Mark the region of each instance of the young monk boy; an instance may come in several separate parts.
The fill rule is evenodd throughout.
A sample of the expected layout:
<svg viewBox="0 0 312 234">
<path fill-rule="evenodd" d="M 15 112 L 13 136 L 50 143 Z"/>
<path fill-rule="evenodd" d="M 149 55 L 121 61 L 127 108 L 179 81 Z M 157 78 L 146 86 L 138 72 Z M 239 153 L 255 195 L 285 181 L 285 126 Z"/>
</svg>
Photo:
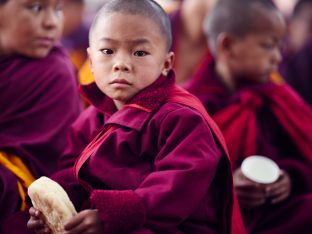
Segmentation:
<svg viewBox="0 0 312 234">
<path fill-rule="evenodd" d="M 242 0 L 228 1 L 219 2 L 214 10 L 209 14 L 204 26 L 207 34 L 210 47 L 214 54 L 216 60 L 212 60 L 200 71 L 206 74 L 205 80 L 194 78 L 187 88 L 199 97 L 208 111 L 212 113 L 214 118 L 224 135 L 233 165 L 235 187 L 248 233 L 310 233 L 312 228 L 311 224 L 312 212 L 312 140 L 311 136 L 312 126 L 312 112 L 308 105 L 286 84 L 273 82 L 271 74 L 276 70 L 281 59 L 279 48 L 285 29 L 285 24 L 281 15 L 270 1 L 250 0 Z M 281 169 L 279 179 L 274 183 L 266 185 L 253 182 L 244 177 L 240 169 L 241 161 L 248 156 L 257 154 L 269 157 L 275 161 Z M 202 73 L 197 77 L 204 77 Z"/>
<path fill-rule="evenodd" d="M 235 228 L 231 224 L 232 217 L 239 218 L 238 210 L 233 207 L 233 196 L 231 184 L 231 172 L 222 140 L 214 124 L 194 97 L 174 85 L 175 79 L 172 69 L 173 53 L 169 51 L 171 44 L 170 22 L 164 10 L 152 0 L 112 0 L 106 2 L 93 22 L 90 33 L 90 46 L 88 50 L 95 82 L 84 89 L 85 94 L 93 105 L 87 109 L 73 126 L 69 148 L 62 165 L 71 169 L 66 171 L 74 174 L 76 180 L 71 183 L 65 183 L 64 171 L 52 177 L 64 186 L 79 212 L 65 226 L 66 234 L 82 233 L 229 233 L 239 225 L 239 219 L 235 220 Z M 45 230 L 39 211 L 31 208 L 31 218 L 28 223 L 28 227 L 39 232 Z M 76 159 L 74 170 L 70 167 Z"/>
<path fill-rule="evenodd" d="M 75 80 L 76 78 L 67 56 L 61 48 L 55 45 L 61 34 L 63 21 L 61 3 L 56 0 L 39 1 L 25 0 L 0 0 L 0 140 L 0 225 L 4 219 L 13 213 L 24 208 L 23 200 L 28 185 L 36 178 L 43 175 L 49 175 L 56 170 L 57 160 L 66 145 L 66 137 L 69 126 L 79 115 L 81 106 Z"/>
</svg>

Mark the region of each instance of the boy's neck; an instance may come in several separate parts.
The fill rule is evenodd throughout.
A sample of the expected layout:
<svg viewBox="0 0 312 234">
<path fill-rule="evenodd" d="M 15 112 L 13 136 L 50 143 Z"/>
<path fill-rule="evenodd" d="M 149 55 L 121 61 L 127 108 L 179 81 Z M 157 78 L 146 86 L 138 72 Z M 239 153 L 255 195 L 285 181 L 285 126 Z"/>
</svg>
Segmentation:
<svg viewBox="0 0 312 234">
<path fill-rule="evenodd" d="M 124 105 L 124 103 L 120 101 L 117 100 L 113 100 L 114 103 L 117 109 L 118 110 L 122 109 Z"/>
<path fill-rule="evenodd" d="M 215 70 L 220 80 L 227 89 L 232 93 L 236 90 L 236 85 L 232 76 L 228 68 L 229 67 L 225 64 L 221 62 L 217 59 L 216 61 Z"/>
</svg>

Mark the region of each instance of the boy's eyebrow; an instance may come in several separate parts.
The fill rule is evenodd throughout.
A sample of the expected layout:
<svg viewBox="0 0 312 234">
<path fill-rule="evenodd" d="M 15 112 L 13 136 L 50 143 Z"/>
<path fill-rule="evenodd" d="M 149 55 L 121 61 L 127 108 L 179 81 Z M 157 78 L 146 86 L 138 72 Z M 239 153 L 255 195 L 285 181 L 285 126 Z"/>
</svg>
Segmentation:
<svg viewBox="0 0 312 234">
<path fill-rule="evenodd" d="M 130 40 L 129 39 L 128 43 L 133 46 L 144 44 L 150 44 L 150 41 L 148 39 L 142 38 L 138 38 L 140 39 Z M 119 42 L 120 41 L 110 38 L 104 37 L 100 39 L 100 41 L 104 41 L 106 42 L 118 44 Z"/>
<path fill-rule="evenodd" d="M 130 41 L 131 44 L 135 46 L 137 45 L 144 44 L 150 44 L 150 41 L 149 40 L 144 38 L 139 38 L 141 39 L 138 39 Z"/>
</svg>

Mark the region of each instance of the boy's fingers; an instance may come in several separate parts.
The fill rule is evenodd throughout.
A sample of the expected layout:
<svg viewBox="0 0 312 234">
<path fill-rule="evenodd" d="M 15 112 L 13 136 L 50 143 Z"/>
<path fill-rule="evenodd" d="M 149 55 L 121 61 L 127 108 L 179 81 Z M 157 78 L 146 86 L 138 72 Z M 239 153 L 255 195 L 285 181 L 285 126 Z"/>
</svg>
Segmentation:
<svg viewBox="0 0 312 234">
<path fill-rule="evenodd" d="M 32 216 L 34 216 L 38 218 L 40 217 L 41 212 L 37 209 L 33 207 L 32 206 L 29 210 L 29 214 Z"/>
<path fill-rule="evenodd" d="M 253 208 L 258 207 L 264 204 L 267 201 L 264 199 L 262 199 L 250 201 L 244 199 L 242 200 L 239 199 L 239 203 L 241 207 L 245 209 L 249 209 Z"/>
<path fill-rule="evenodd" d="M 274 204 L 278 203 L 286 199 L 290 194 L 291 193 L 283 193 L 282 195 L 278 197 L 271 200 L 271 203 Z"/>
<path fill-rule="evenodd" d="M 36 234 L 51 234 L 51 233 L 50 229 L 46 227 L 47 228 L 44 228 L 40 230 L 36 230 Z"/>
<path fill-rule="evenodd" d="M 64 226 L 65 230 L 71 230 L 77 226 L 81 223 L 83 222 L 84 217 L 85 216 L 80 214 L 83 212 L 81 212 L 79 213 L 72 218 L 66 223 L 65 224 Z M 71 231 L 70 233 L 72 233 Z"/>
<path fill-rule="evenodd" d="M 81 222 L 80 225 L 79 223 L 77 227 L 76 225 L 73 229 L 68 230 L 69 229 L 65 229 L 66 231 L 65 230 L 64 234 L 77 234 L 84 233 L 85 228 L 84 227 Z"/>
<path fill-rule="evenodd" d="M 290 181 L 286 176 L 279 181 L 273 184 L 266 188 L 266 193 L 267 197 L 275 197 L 280 195 L 284 193 L 290 193 L 291 189 L 291 185 Z"/>
<path fill-rule="evenodd" d="M 236 192 L 237 196 L 243 199 L 264 199 L 266 197 L 264 192 L 262 191 L 250 191 L 240 190 L 236 190 Z"/>
<path fill-rule="evenodd" d="M 41 227 L 44 227 L 44 225 L 43 221 L 39 219 L 35 219 L 31 218 L 27 223 L 27 227 L 33 229 Z"/>
</svg>

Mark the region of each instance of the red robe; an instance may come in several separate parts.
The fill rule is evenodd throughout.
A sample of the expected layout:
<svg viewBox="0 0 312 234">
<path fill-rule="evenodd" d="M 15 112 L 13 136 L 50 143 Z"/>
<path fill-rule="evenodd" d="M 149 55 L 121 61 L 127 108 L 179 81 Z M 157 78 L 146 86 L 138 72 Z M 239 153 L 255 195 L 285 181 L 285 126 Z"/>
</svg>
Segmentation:
<svg viewBox="0 0 312 234">
<path fill-rule="evenodd" d="M 227 91 L 220 81 L 214 70 L 214 61 L 210 60 L 201 70 L 185 87 L 199 98 L 219 126 L 226 140 L 232 162 L 233 170 L 239 167 L 245 157 L 256 154 L 267 156 L 277 162 L 279 166 L 290 174 L 293 184 L 292 195 L 285 201 L 276 205 L 267 204 L 257 209 L 243 213 L 246 226 L 249 233 L 310 233 L 312 229 L 311 221 L 312 215 L 312 137 L 312 109 L 286 84 L 276 84 L 270 82 L 266 84 L 245 86 L 232 95 Z"/>
<path fill-rule="evenodd" d="M 16 155 L 21 159 L 35 177 L 45 175 L 49 175 L 56 171 L 58 158 L 63 152 L 66 146 L 66 137 L 69 127 L 76 119 L 82 110 L 77 85 L 75 72 L 64 50 L 59 47 L 54 47 L 48 56 L 42 59 L 33 59 L 18 55 L 7 57 L 0 57 L 0 151 Z M 17 187 L 17 177 L 3 165 L 0 165 L 0 221 L 8 215 L 18 210 L 21 202 Z"/>
<path fill-rule="evenodd" d="M 230 233 L 232 228 L 237 233 L 241 233 L 239 210 L 233 206 L 233 196 L 231 170 L 224 145 L 216 127 L 211 125 L 211 120 L 205 118 L 203 112 L 197 111 L 196 106 L 200 105 L 197 100 L 191 108 L 186 102 L 182 104 L 183 100 L 190 98 L 189 94 L 176 88 L 173 78 L 161 77 L 154 83 L 139 93 L 122 109 L 117 111 L 112 101 L 103 95 L 94 84 L 88 85 L 84 91 L 93 105 L 87 109 L 73 126 L 71 133 L 71 141 L 66 155 L 61 159 L 61 166 L 65 169 L 52 177 L 61 183 L 67 191 L 78 209 L 92 207 L 97 208 L 104 223 L 105 233 L 160 233 Z M 78 185 L 70 182 L 73 178 L 72 166 L 76 160 L 74 173 L 84 187 L 86 191 L 82 192 Z M 231 227 L 232 214 L 236 220 Z M 75 159 L 83 151 L 78 160 Z M 181 98 L 184 94 L 187 98 Z"/>
</svg>

